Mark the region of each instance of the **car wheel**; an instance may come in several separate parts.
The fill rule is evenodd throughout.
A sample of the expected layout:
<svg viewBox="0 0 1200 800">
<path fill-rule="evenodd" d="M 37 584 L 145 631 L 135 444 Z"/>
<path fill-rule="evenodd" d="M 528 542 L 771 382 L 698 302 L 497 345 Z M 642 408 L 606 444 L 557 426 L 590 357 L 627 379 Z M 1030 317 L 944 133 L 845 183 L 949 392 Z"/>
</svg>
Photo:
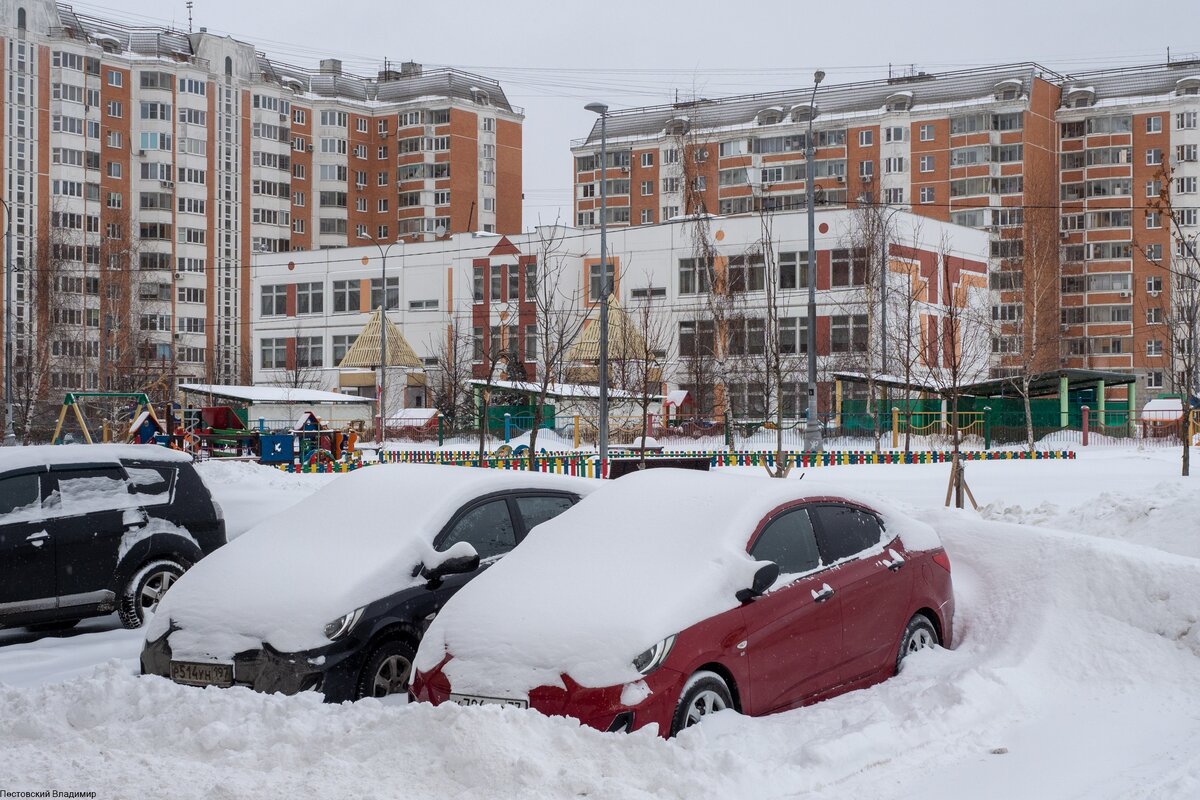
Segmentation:
<svg viewBox="0 0 1200 800">
<path fill-rule="evenodd" d="M 910 654 L 920 650 L 940 644 L 940 639 L 932 622 L 923 614 L 916 614 L 908 623 L 902 637 L 896 660 L 896 669 L 898 673 L 904 659 Z"/>
<path fill-rule="evenodd" d="M 169 588 L 185 571 L 185 567 L 175 560 L 163 559 L 151 562 L 142 567 L 128 582 L 119 600 L 117 610 L 121 623 L 125 628 L 134 629 L 141 627 L 145 620 L 146 613 L 155 611 L 163 595 Z"/>
<path fill-rule="evenodd" d="M 65 620 L 32 624 L 25 626 L 30 632 L 64 632 L 72 629 L 78 625 L 81 621 L 80 619 Z"/>
<path fill-rule="evenodd" d="M 731 691 L 722 676 L 710 671 L 701 671 L 694 674 L 685 686 L 672 721 L 671 735 L 674 736 L 684 729 L 700 722 L 708 715 L 724 709 L 734 708 Z"/>
<path fill-rule="evenodd" d="M 376 647 L 367 658 L 355 689 L 354 700 L 370 697 L 382 698 L 390 695 L 407 693 L 416 651 L 402 640 L 392 639 L 383 642 Z"/>
</svg>

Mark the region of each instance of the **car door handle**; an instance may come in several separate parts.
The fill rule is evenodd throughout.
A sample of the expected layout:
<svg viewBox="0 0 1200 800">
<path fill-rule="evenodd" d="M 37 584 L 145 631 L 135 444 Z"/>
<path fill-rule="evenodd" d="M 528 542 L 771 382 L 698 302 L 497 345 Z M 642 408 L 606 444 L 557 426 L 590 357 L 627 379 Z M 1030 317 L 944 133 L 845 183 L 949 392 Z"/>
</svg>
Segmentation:
<svg viewBox="0 0 1200 800">
<path fill-rule="evenodd" d="M 812 597 L 815 602 L 820 603 L 824 602 L 833 596 L 835 592 L 828 584 L 823 584 L 819 590 L 811 590 Z"/>
<path fill-rule="evenodd" d="M 26 538 L 26 541 L 33 545 L 35 547 L 41 547 L 49 537 L 47 531 L 43 530 L 32 534 Z"/>
</svg>

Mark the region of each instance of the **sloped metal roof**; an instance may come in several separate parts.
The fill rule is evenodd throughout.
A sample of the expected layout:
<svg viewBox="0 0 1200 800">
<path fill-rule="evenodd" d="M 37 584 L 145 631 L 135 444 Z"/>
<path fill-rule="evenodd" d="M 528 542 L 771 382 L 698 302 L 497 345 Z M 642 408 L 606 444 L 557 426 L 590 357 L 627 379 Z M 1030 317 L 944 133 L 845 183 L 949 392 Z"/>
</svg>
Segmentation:
<svg viewBox="0 0 1200 800">
<path fill-rule="evenodd" d="M 1032 62 L 975 69 L 934 74 L 923 73 L 902 77 L 819 87 L 815 98 L 820 117 L 874 111 L 883 108 L 888 98 L 900 93 L 911 94 L 913 111 L 919 111 L 922 105 L 953 103 L 985 98 L 1002 82 L 1019 82 L 1024 95 L 1028 95 L 1034 79 L 1040 77 L 1055 83 L 1063 77 Z M 760 112 L 774 106 L 807 108 L 812 98 L 812 86 L 785 91 L 728 97 L 715 100 L 702 99 L 691 102 L 614 111 L 607 116 L 608 138 L 658 136 L 672 119 L 687 117 L 694 128 L 705 129 L 752 124 Z M 600 141 L 600 124 L 597 118 L 589 135 L 578 145 L 585 145 Z M 772 131 L 772 126 L 764 125 L 763 132 Z"/>
</svg>

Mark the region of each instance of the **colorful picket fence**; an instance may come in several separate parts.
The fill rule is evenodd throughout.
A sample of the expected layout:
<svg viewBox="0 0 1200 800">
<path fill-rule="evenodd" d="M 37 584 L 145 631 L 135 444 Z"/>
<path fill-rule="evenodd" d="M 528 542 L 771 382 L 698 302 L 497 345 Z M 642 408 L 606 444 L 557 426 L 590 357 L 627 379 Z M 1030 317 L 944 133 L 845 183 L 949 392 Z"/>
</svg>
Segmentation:
<svg viewBox="0 0 1200 800">
<path fill-rule="evenodd" d="M 574 452 L 566 453 L 545 453 L 531 460 L 526 456 L 485 457 L 481 462 L 476 451 L 390 451 L 382 454 L 382 463 L 425 463 L 510 470 L 528 470 L 592 478 L 600 477 L 598 458 L 592 454 Z M 949 463 L 953 457 L 953 451 L 879 452 L 863 450 L 818 452 L 790 451 L 784 454 L 789 463 L 800 468 L 878 464 L 924 464 Z M 666 451 L 650 457 L 709 458 L 711 467 L 755 467 L 776 465 L 776 453 L 760 451 Z M 1030 452 L 1021 450 L 1006 451 L 961 451 L 959 458 L 966 461 L 1026 460 L 1067 460 L 1077 458 L 1073 450 L 1050 450 Z M 294 464 L 278 465 L 280 470 L 292 473 L 315 474 L 345 473 L 365 465 L 357 462 L 298 466 Z M 638 457 L 623 454 L 612 457 L 611 461 L 633 460 Z"/>
</svg>

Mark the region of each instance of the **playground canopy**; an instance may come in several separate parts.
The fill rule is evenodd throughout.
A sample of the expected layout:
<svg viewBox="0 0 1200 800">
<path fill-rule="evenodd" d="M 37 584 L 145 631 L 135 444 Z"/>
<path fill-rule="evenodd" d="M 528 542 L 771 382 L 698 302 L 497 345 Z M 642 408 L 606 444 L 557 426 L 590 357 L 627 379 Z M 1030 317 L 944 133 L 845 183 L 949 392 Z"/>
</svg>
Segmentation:
<svg viewBox="0 0 1200 800">
<path fill-rule="evenodd" d="M 259 418 L 273 421 L 286 420 L 289 427 L 300 411 L 312 410 L 333 427 L 340 427 L 358 420 L 368 425 L 373 416 L 374 402 L 372 398 L 319 390 L 276 386 L 180 384 L 180 391 L 186 396 L 198 397 L 205 403 L 209 402 L 208 398 L 245 404 L 248 408 L 247 416 L 250 427 L 255 427 Z"/>
<path fill-rule="evenodd" d="M 1035 374 L 1030 383 L 1030 397 L 1056 396 L 1064 391 L 1068 393 L 1095 388 L 1102 383 L 1106 387 L 1136 384 L 1136 377 L 1126 373 L 1086 369 L 1066 368 Z M 1019 377 L 1006 377 L 966 384 L 958 388 L 960 395 L 976 397 L 1019 397 Z M 939 395 L 945 393 L 944 387 L 922 375 L 906 382 L 901 376 L 879 375 L 874 377 L 877 385 L 886 388 Z M 868 375 L 856 372 L 836 372 L 833 376 L 835 380 L 851 383 L 868 383 Z"/>
</svg>

